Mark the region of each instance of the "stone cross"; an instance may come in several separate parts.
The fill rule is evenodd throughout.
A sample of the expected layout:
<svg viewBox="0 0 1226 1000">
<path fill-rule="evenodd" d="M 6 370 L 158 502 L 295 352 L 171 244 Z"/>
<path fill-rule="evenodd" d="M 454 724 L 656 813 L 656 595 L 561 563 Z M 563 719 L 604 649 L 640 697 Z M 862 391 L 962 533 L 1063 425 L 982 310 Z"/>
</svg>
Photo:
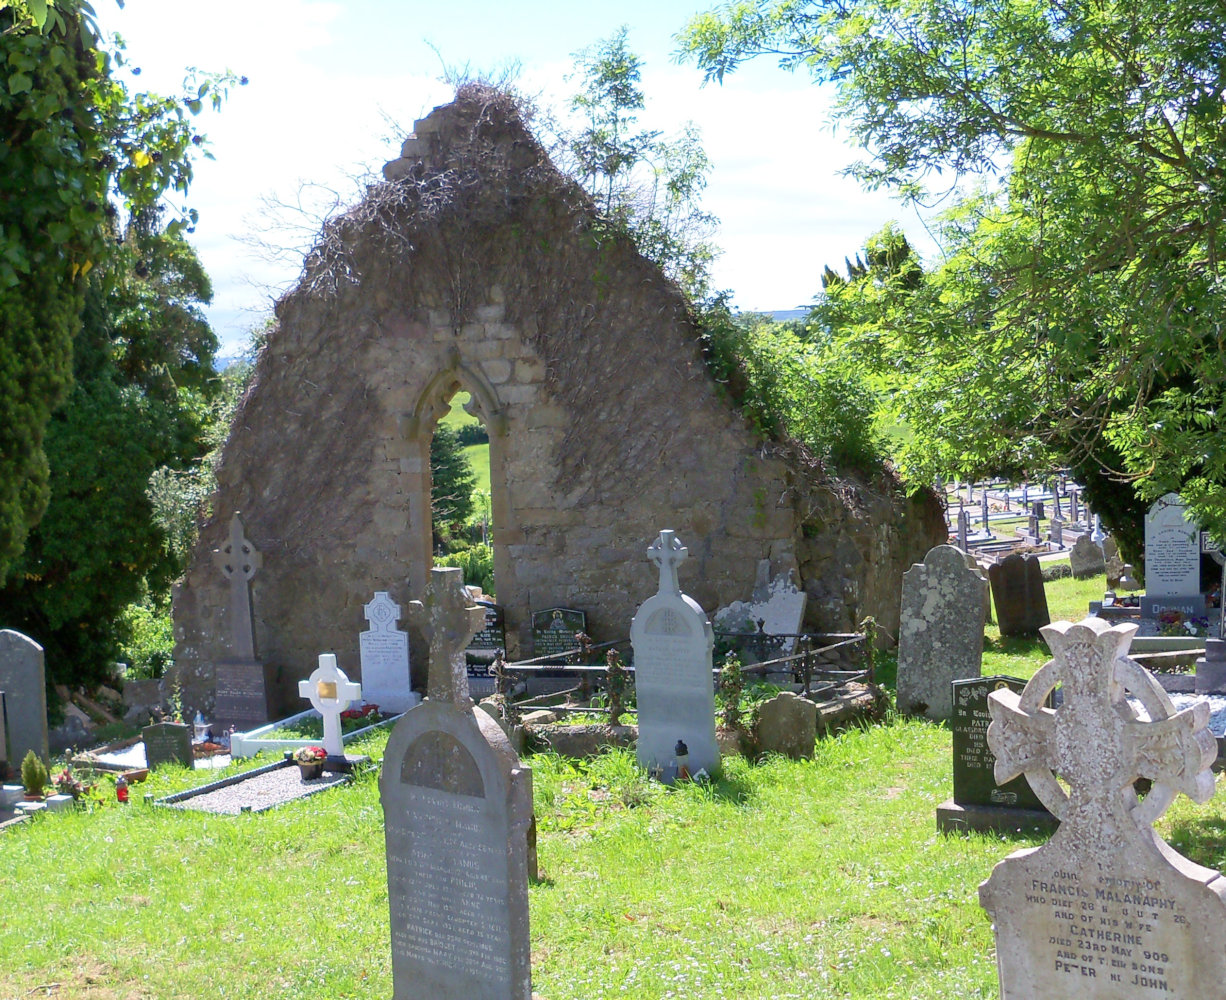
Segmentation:
<svg viewBox="0 0 1226 1000">
<path fill-rule="evenodd" d="M 676 538 L 674 530 L 662 529 L 657 540 L 650 545 L 647 551 L 648 558 L 659 567 L 659 594 L 680 594 L 681 590 L 678 577 L 678 567 L 688 556 L 688 549 Z"/>
<path fill-rule="evenodd" d="M 361 685 L 350 681 L 345 673 L 338 668 L 335 654 L 321 654 L 318 658 L 318 666 L 308 679 L 299 682 L 299 692 L 301 697 L 309 699 L 313 708 L 320 713 L 323 720 L 323 746 L 330 757 L 344 757 L 340 717 L 350 704 L 361 699 L 362 693 Z"/>
<path fill-rule="evenodd" d="M 244 529 L 239 512 L 235 512 L 231 519 L 228 539 L 223 546 L 213 552 L 213 561 L 230 583 L 229 604 L 232 652 L 236 659 L 251 661 L 255 659 L 250 582 L 262 565 L 262 555 L 244 535 Z"/>
<path fill-rule="evenodd" d="M 1177 713 L 1155 678 L 1125 655 L 1137 625 L 1110 625 L 1095 616 L 1080 623 L 1056 622 L 1040 629 L 1056 657 L 1041 668 L 1021 694 L 1000 689 L 989 694 L 990 725 L 987 739 L 997 759 L 994 772 L 998 785 L 1024 773 L 1044 805 L 1061 821 L 1060 838 L 1088 853 L 1109 850 L 1120 829 L 1152 826 L 1181 791 L 1200 804 L 1212 796 L 1215 782 L 1209 768 L 1217 754 L 1216 742 L 1207 729 L 1209 708 L 1205 701 Z M 1063 685 L 1063 703 L 1057 711 L 1041 707 L 1044 698 L 1059 684 Z M 1139 777 L 1153 781 L 1151 792 L 1140 802 L 1130 790 Z M 1124 696 L 1127 688 L 1139 699 L 1150 719 L 1140 718 Z M 1056 779 L 1055 772 L 1068 781 L 1068 793 Z"/>
<path fill-rule="evenodd" d="M 421 629 L 429 644 L 428 698 L 436 702 L 446 702 L 463 709 L 471 707 L 468 685 L 465 652 L 475 634 L 484 627 L 485 610 L 471 601 L 464 587 L 462 570 L 454 567 L 436 567 L 431 570 L 431 579 L 425 590 L 424 601 L 411 601 L 408 606 L 410 619 Z"/>
</svg>

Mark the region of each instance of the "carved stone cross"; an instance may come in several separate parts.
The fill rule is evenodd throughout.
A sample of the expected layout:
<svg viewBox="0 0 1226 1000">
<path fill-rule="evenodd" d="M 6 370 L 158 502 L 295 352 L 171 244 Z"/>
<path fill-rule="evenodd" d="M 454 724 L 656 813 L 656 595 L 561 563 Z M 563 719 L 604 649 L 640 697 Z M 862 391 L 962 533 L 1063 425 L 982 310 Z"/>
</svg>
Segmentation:
<svg viewBox="0 0 1226 1000">
<path fill-rule="evenodd" d="M 675 536 L 675 532 L 664 528 L 660 533 L 659 538 L 648 547 L 647 557 L 660 568 L 659 593 L 681 593 L 678 575 L 678 567 L 688 556 L 688 551 Z"/>
<path fill-rule="evenodd" d="M 1059 622 L 1041 628 L 1055 658 L 1037 672 L 1020 695 L 1007 689 L 990 693 L 988 743 L 996 755 L 995 778 L 1001 784 L 1024 772 L 1040 800 L 1062 823 L 1059 836 L 1082 844 L 1088 850 L 1110 850 L 1110 841 L 1129 826 L 1144 830 L 1153 824 L 1181 791 L 1200 804 L 1213 796 L 1214 782 L 1209 768 L 1216 756 L 1216 742 L 1207 729 L 1209 708 L 1205 701 L 1176 713 L 1169 697 L 1153 677 L 1125 655 L 1136 625 L 1111 626 L 1096 617 L 1079 623 Z M 1062 683 L 1064 703 L 1056 710 L 1041 707 L 1049 692 Z M 1131 786 L 1141 776 L 1154 782 L 1150 793 L 1140 801 Z M 1125 698 L 1128 690 L 1141 702 L 1149 719 L 1141 717 Z M 1057 780 L 1056 772 L 1069 784 L 1068 793 Z"/>
<path fill-rule="evenodd" d="M 362 694 L 361 685 L 348 679 L 347 675 L 338 668 L 335 654 L 321 654 L 318 658 L 318 665 L 308 679 L 299 682 L 300 697 L 307 698 L 323 719 L 323 746 L 330 757 L 344 757 L 340 717 L 350 704 L 360 699 Z"/>
<path fill-rule="evenodd" d="M 231 642 L 234 658 L 241 660 L 253 661 L 255 657 L 251 598 L 249 586 L 251 580 L 262 565 L 262 555 L 244 535 L 244 529 L 239 512 L 235 512 L 231 519 L 228 539 L 220 548 L 213 551 L 213 561 L 230 583 L 229 614 L 231 625 Z"/>
<path fill-rule="evenodd" d="M 447 702 L 465 710 L 471 706 L 468 685 L 465 652 L 475 634 L 484 626 L 485 610 L 471 601 L 464 588 L 462 570 L 452 567 L 434 567 L 425 592 L 425 600 L 408 602 L 409 618 L 421 628 L 429 644 L 428 697 L 435 702 Z"/>
</svg>

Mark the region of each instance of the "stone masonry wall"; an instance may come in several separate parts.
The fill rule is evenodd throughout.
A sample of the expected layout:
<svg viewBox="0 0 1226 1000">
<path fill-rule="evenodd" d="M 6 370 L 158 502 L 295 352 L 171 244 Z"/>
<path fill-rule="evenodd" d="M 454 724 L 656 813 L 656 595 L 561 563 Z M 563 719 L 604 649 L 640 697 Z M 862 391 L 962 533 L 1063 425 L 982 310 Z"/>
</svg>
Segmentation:
<svg viewBox="0 0 1226 1000">
<path fill-rule="evenodd" d="M 625 239 L 593 235 L 581 192 L 555 172 L 517 121 L 462 99 L 421 122 L 389 176 L 348 219 L 326 234 L 299 288 L 278 303 L 278 317 L 224 450 L 212 513 L 175 600 L 176 667 L 187 707 L 211 709 L 213 664 L 227 656 L 226 583 L 210 559 L 236 509 L 265 562 L 252 583 L 257 655 L 274 670 L 276 711 L 300 710 L 295 687 L 321 652 L 334 651 L 351 678 L 358 675 L 358 634 L 366 627 L 361 607 L 379 589 L 403 604 L 422 593 L 430 561 L 428 444 L 454 393 L 465 390 L 490 433 L 497 599 L 506 609 L 510 655 L 529 656 L 530 612 L 558 605 L 582 608 L 596 641 L 626 637 L 636 605 L 654 592 L 656 576 L 644 553 L 661 528 L 674 528 L 691 553 L 681 568 L 681 585 L 709 611 L 750 594 L 758 560 L 769 555 L 777 570 L 795 568 L 810 597 L 810 628 L 847 631 L 869 612 L 896 631 L 900 574 L 945 532 L 924 505 L 907 504 L 891 486 L 820 486 L 786 450 L 760 440 L 711 380 L 681 296 Z M 471 182 L 443 191 L 454 200 L 440 213 L 426 197 L 476 163 Z M 425 659 L 415 642 L 414 669 Z"/>
</svg>

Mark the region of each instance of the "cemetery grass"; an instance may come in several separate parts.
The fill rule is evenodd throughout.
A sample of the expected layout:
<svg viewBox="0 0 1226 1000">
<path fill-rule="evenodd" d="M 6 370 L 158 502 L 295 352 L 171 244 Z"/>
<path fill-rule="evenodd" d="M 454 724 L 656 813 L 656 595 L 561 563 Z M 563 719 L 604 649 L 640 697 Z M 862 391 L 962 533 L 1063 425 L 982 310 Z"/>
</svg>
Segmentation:
<svg viewBox="0 0 1226 1000">
<path fill-rule="evenodd" d="M 545 1000 L 608 998 L 984 998 L 997 996 L 990 926 L 977 901 L 977 885 L 1006 854 L 1039 841 L 998 835 L 944 836 L 935 833 L 934 808 L 949 795 L 950 734 L 942 725 L 892 719 L 819 741 L 813 762 L 729 760 L 720 782 L 669 791 L 644 779 L 627 752 L 610 752 L 587 765 L 541 754 L 533 758 L 541 879 L 530 887 L 534 987 Z M 384 839 L 375 771 L 348 785 L 259 814 L 231 817 L 157 808 L 140 803 L 46 816 L 0 835 L 0 998 L 265 998 L 306 1000 L 392 995 Z M 1199 808 L 1183 801 L 1161 828 L 1182 851 L 1201 863 L 1220 867 L 1226 849 L 1226 811 L 1217 800 Z M 135 788 L 136 796 L 169 794 L 206 778 L 169 767 Z M 364 739 L 359 750 L 380 758 L 386 732 Z"/>
</svg>

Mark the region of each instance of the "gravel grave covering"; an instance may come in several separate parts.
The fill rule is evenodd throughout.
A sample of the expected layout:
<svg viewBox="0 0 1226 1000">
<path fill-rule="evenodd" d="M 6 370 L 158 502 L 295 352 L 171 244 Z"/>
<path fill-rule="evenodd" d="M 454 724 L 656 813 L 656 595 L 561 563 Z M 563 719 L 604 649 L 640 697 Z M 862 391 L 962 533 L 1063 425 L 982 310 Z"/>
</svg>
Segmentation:
<svg viewBox="0 0 1226 1000">
<path fill-rule="evenodd" d="M 350 774 L 326 771 L 320 778 L 304 781 L 297 766 L 291 763 L 279 762 L 268 767 L 258 769 L 220 783 L 160 800 L 157 804 L 174 808 L 196 810 L 219 814 L 237 815 L 245 809 L 256 812 L 324 790 L 349 780 Z"/>
</svg>

